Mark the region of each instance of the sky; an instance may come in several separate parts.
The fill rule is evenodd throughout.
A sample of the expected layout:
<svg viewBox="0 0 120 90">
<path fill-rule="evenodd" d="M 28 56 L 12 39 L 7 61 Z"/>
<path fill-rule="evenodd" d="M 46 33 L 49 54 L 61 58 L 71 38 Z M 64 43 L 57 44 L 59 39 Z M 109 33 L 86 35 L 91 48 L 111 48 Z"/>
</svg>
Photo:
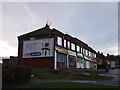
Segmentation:
<svg viewBox="0 0 120 90">
<path fill-rule="evenodd" d="M 17 37 L 21 35 L 35 30 L 44 27 L 47 22 L 50 24 L 50 29 L 55 28 L 64 33 L 70 34 L 71 36 L 76 37 L 84 42 L 97 51 L 103 52 L 104 56 L 108 53 L 111 55 L 117 55 L 118 53 L 118 3 L 116 2 L 1 2 L 0 5 L 0 9 L 2 10 L 2 14 L 0 14 L 0 21 L 2 21 L 0 25 L 0 56 L 17 56 L 18 50 L 18 41 Z"/>
</svg>

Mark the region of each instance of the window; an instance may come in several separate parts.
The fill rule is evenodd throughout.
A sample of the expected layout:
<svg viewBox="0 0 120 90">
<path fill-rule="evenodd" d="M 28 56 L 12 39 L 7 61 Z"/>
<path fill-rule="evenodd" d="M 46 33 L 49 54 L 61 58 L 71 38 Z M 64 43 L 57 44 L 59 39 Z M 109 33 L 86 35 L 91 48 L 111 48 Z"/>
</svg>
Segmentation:
<svg viewBox="0 0 120 90">
<path fill-rule="evenodd" d="M 30 40 L 35 40 L 37 38 L 33 37 L 30 37 Z"/>
<path fill-rule="evenodd" d="M 77 46 L 77 52 L 80 52 L 80 48 L 81 47 Z"/>
<path fill-rule="evenodd" d="M 62 38 L 60 37 L 58 37 L 57 40 L 58 45 L 62 46 Z"/>
<path fill-rule="evenodd" d="M 68 40 L 68 47 L 70 50 L 70 42 Z"/>
<path fill-rule="evenodd" d="M 75 50 L 75 44 L 71 43 L 71 49 L 74 50 Z"/>
<path fill-rule="evenodd" d="M 91 58 L 91 52 L 89 50 L 89 55 Z"/>
<path fill-rule="evenodd" d="M 64 47 L 66 47 L 66 40 L 64 38 Z"/>
<path fill-rule="evenodd" d="M 95 57 L 96 59 L 96 55 L 95 53 Z"/>
<path fill-rule="evenodd" d="M 86 50 L 86 56 L 88 56 L 88 50 Z"/>
<path fill-rule="evenodd" d="M 83 55 L 83 51 L 81 46 L 81 52 Z"/>
<path fill-rule="evenodd" d="M 85 56 L 86 52 L 85 54 L 85 49 L 83 47 L 83 53 Z"/>
<path fill-rule="evenodd" d="M 91 51 L 91 57 L 93 57 L 93 53 Z"/>
</svg>

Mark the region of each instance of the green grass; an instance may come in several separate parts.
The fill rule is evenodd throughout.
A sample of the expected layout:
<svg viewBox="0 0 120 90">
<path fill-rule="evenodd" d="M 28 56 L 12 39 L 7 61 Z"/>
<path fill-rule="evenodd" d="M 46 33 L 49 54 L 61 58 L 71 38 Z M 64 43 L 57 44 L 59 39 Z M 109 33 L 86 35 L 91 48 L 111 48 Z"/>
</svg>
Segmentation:
<svg viewBox="0 0 120 90">
<path fill-rule="evenodd" d="M 33 68 L 32 69 L 32 75 L 33 73 L 34 77 L 37 77 L 43 79 L 65 79 L 68 75 L 68 73 L 67 73 L 62 70 L 57 70 L 47 69 Z"/>
<path fill-rule="evenodd" d="M 81 83 L 74 83 L 70 82 L 72 83 L 68 82 L 55 82 L 53 83 L 41 83 L 29 85 L 27 85 L 16 87 L 19 88 L 118 88 L 118 86 L 106 85 L 95 84 Z"/>
<path fill-rule="evenodd" d="M 110 80 L 113 78 L 111 77 L 99 76 L 98 73 L 98 71 L 95 72 L 87 70 L 85 71 L 90 74 L 90 76 L 86 76 L 82 74 L 78 73 L 76 74 L 70 73 L 64 70 L 58 70 L 46 69 L 36 68 L 32 68 L 32 75 L 33 73 L 34 77 L 37 77 L 43 79 L 65 79 L 80 80 Z"/>
</svg>

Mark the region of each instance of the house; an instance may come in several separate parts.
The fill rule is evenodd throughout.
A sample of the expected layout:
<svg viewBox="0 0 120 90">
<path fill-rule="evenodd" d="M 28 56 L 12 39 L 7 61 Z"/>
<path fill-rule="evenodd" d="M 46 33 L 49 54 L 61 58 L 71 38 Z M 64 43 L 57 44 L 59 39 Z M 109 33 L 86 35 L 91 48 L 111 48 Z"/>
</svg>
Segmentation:
<svg viewBox="0 0 120 90">
<path fill-rule="evenodd" d="M 20 65 L 33 67 L 48 68 L 57 69 L 66 67 L 69 68 L 78 68 L 97 69 L 97 62 L 96 55 L 96 51 L 89 46 L 87 44 L 80 40 L 68 34 L 65 34 L 54 28 L 52 29 L 51 30 L 48 24 L 46 24 L 43 28 L 18 36 L 18 61 Z"/>
<path fill-rule="evenodd" d="M 116 55 L 111 55 L 107 54 L 106 58 L 108 59 L 109 63 L 109 67 L 112 69 L 116 68 L 120 68 L 120 56 L 118 55 L 114 56 Z"/>
<path fill-rule="evenodd" d="M 103 55 L 104 54 L 99 52 L 99 50 L 96 54 L 97 60 L 97 65 L 98 63 L 97 67 L 98 65 L 98 69 L 103 69 L 107 66 L 105 65 L 108 65 L 107 61 L 108 62 L 107 58 Z"/>
</svg>

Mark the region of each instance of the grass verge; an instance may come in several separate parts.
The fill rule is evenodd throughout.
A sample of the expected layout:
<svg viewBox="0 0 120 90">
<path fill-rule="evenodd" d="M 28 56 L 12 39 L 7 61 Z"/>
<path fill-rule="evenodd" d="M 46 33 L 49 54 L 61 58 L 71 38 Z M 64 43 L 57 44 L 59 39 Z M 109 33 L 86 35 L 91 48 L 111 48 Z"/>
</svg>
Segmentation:
<svg viewBox="0 0 120 90">
<path fill-rule="evenodd" d="M 79 83 L 65 82 L 54 82 L 52 83 L 41 83 L 29 85 L 27 85 L 16 87 L 19 88 L 118 88 L 118 86 L 107 85 L 93 84 L 83 83 Z"/>
<path fill-rule="evenodd" d="M 97 71 L 85 70 L 79 71 L 75 71 L 69 72 L 69 71 L 64 69 L 60 70 L 45 69 L 37 68 L 32 68 L 32 73 L 34 76 L 35 77 L 42 79 L 62 79 L 77 80 L 110 80 L 114 77 L 99 76 L 98 74 L 101 73 Z M 89 75 L 88 76 L 83 74 L 84 73 L 88 73 Z"/>
</svg>

